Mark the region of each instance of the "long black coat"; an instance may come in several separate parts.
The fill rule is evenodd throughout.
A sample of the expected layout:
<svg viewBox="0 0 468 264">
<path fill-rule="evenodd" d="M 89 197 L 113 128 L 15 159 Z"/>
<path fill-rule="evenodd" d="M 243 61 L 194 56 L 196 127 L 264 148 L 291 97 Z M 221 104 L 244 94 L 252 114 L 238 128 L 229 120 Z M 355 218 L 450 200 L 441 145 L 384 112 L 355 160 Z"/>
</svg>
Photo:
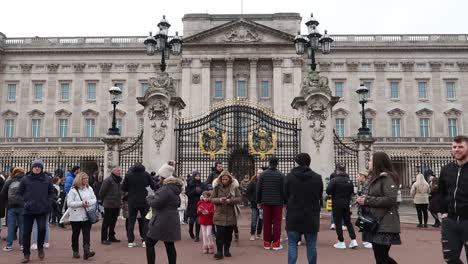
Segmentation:
<svg viewBox="0 0 468 264">
<path fill-rule="evenodd" d="M 319 231 L 320 223 L 320 216 L 321 202 L 323 190 L 323 184 L 322 177 L 306 166 L 300 166 L 292 169 L 285 179 L 284 192 L 288 207 L 288 210 L 286 216 L 286 231 L 295 231 L 301 233 L 314 233 Z"/>
<path fill-rule="evenodd" d="M 190 217 L 196 217 L 197 215 L 197 204 L 200 199 L 202 192 L 206 190 L 206 185 L 199 180 L 192 179 L 189 183 L 186 189 L 186 193 L 188 198 L 188 203 L 186 211 L 187 216 Z"/>
</svg>

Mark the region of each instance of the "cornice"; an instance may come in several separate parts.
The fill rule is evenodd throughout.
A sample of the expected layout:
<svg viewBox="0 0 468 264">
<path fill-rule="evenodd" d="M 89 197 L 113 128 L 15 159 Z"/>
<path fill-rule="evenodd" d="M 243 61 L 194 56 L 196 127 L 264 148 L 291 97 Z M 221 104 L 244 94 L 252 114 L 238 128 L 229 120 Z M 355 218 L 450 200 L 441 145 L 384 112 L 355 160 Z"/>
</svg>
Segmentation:
<svg viewBox="0 0 468 264">
<path fill-rule="evenodd" d="M 192 59 L 190 58 L 182 58 L 181 63 L 183 68 L 186 68 L 191 67 L 192 61 Z"/>
<path fill-rule="evenodd" d="M 28 112 L 29 117 L 30 116 L 39 116 L 41 117 L 45 115 L 46 114 L 42 111 L 37 109 L 34 109 Z"/>
<path fill-rule="evenodd" d="M 56 116 L 66 116 L 68 117 L 72 115 L 72 113 L 71 112 L 64 109 L 59 109 L 61 110 L 57 110 L 55 113 Z"/>
<path fill-rule="evenodd" d="M 341 115 L 345 117 L 349 114 L 349 110 L 348 112 L 347 110 L 343 108 L 339 108 L 335 110 L 334 110 L 332 114 L 334 115 L 332 116 L 337 116 Z"/>
<path fill-rule="evenodd" d="M 275 57 L 277 58 L 272 58 L 273 66 L 274 67 L 281 67 L 283 63 L 283 58 L 281 58 Z"/>
<path fill-rule="evenodd" d="M 387 112 L 388 115 L 393 116 L 397 116 L 402 117 L 405 113 L 405 111 L 399 108 L 395 108 Z"/>
<path fill-rule="evenodd" d="M 92 109 L 87 109 L 83 111 L 82 110 L 82 115 L 85 116 L 98 116 L 99 114 L 100 113 Z"/>
<path fill-rule="evenodd" d="M 111 69 L 113 64 L 111 63 L 99 63 L 99 65 L 101 69 L 102 72 L 110 72 Z"/>
<path fill-rule="evenodd" d="M 210 67 L 211 59 L 212 58 L 201 58 L 200 61 L 203 68 L 208 68 Z"/>
<path fill-rule="evenodd" d="M 462 71 L 468 71 L 468 61 L 458 61 L 457 64 L 461 72 Z"/>
<path fill-rule="evenodd" d="M 441 70 L 442 65 L 442 61 L 430 61 L 429 64 L 431 68 L 431 71 L 436 72 L 440 72 Z"/>
<path fill-rule="evenodd" d="M 387 63 L 383 61 L 376 61 L 375 63 L 374 61 L 374 66 L 377 72 L 378 71 L 380 72 L 385 71 L 385 66 L 386 68 Z"/>
<path fill-rule="evenodd" d="M 463 112 L 461 110 L 454 108 L 452 108 L 446 111 L 444 111 L 444 114 L 447 116 L 453 116 L 453 115 L 458 117 L 462 115 Z"/>
<path fill-rule="evenodd" d="M 322 72 L 326 72 L 330 71 L 332 64 L 330 61 L 319 61 L 318 63 L 320 71 Z"/>
<path fill-rule="evenodd" d="M 423 108 L 415 112 L 417 116 L 432 116 L 434 112 L 434 111 L 427 108 Z"/>
<path fill-rule="evenodd" d="M 348 60 L 350 61 L 346 61 L 346 64 L 348 71 L 356 72 L 357 71 L 359 66 L 359 62 L 358 61 Z"/>
</svg>

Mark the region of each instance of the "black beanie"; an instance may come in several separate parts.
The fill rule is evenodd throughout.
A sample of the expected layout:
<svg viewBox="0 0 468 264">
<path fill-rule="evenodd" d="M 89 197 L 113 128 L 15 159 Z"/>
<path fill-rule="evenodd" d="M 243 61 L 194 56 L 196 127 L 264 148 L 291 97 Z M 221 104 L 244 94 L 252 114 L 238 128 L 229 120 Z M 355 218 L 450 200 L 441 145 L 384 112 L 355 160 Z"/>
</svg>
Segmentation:
<svg viewBox="0 0 468 264">
<path fill-rule="evenodd" d="M 299 153 L 295 158 L 295 162 L 300 166 L 310 166 L 311 162 L 311 158 L 309 154 L 305 153 Z"/>
</svg>

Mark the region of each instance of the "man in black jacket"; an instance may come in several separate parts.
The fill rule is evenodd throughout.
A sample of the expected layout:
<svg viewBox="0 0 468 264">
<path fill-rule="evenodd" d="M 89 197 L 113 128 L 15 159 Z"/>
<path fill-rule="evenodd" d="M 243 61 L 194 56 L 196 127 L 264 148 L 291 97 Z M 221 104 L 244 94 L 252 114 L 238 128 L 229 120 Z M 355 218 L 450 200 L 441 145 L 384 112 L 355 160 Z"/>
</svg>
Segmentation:
<svg viewBox="0 0 468 264">
<path fill-rule="evenodd" d="M 109 245 L 113 242 L 119 243 L 121 241 L 116 238 L 115 227 L 116 223 L 119 215 L 122 202 L 121 181 L 122 181 L 121 174 L 121 168 L 117 166 L 112 169 L 110 176 L 103 180 L 99 193 L 99 196 L 102 201 L 104 208 L 104 217 L 101 229 L 101 243 L 105 245 Z"/>
<path fill-rule="evenodd" d="M 52 204 L 55 200 L 54 188 L 51 179 L 44 172 L 44 162 L 38 159 L 32 162 L 32 170 L 23 179 L 20 184 L 16 195 L 18 201 L 22 202 L 24 209 L 24 222 L 23 245 L 23 250 L 24 258 L 21 263 L 28 263 L 30 259 L 30 250 L 31 234 L 34 221 L 37 221 L 38 231 L 38 237 L 37 242 L 38 252 L 38 256 L 40 260 L 44 259 L 44 243 L 46 231 L 46 219 L 51 210 Z"/>
<path fill-rule="evenodd" d="M 443 256 L 447 264 L 462 264 L 460 257 L 461 251 L 464 245 L 468 260 L 468 136 L 458 136 L 454 138 L 452 145 L 452 154 L 455 161 L 446 165 L 441 169 L 439 181 L 439 192 L 441 196 L 440 203 L 440 211 L 442 215 L 442 230 L 441 228 Z"/>
<path fill-rule="evenodd" d="M 145 217 L 149 210 L 149 206 L 146 199 L 148 192 L 148 187 L 155 190 L 154 182 L 148 172 L 146 172 L 145 168 L 142 164 L 138 163 L 130 168 L 124 179 L 121 187 L 123 192 L 128 192 L 128 208 L 129 214 L 127 231 L 128 247 L 132 248 L 136 246 L 134 234 L 134 226 L 139 212 L 140 214 L 141 218 L 138 218 L 139 225 L 141 228 L 143 241 L 141 246 L 145 246 L 144 240 L 146 237 L 148 221 Z"/>
<path fill-rule="evenodd" d="M 282 245 L 280 244 L 282 213 L 283 207 L 285 203 L 284 188 L 284 184 L 285 176 L 277 169 L 278 163 L 278 159 L 272 155 L 269 160 L 269 168 L 262 173 L 259 180 L 257 182 L 257 207 L 263 209 L 264 245 L 264 249 L 282 250 Z"/>
<path fill-rule="evenodd" d="M 301 235 L 304 234 L 306 240 L 308 264 L 317 264 L 317 253 L 316 249 L 317 235 L 320 225 L 320 212 L 321 208 L 320 203 L 322 199 L 323 187 L 322 177 L 310 169 L 311 157 L 306 153 L 301 153 L 296 156 L 295 161 L 299 166 L 293 168 L 286 178 L 284 188 L 285 198 L 287 202 L 288 210 L 286 216 L 286 229 L 288 236 L 288 263 L 296 263 L 297 259 L 297 245 L 300 240 Z"/>
<path fill-rule="evenodd" d="M 352 196 L 354 192 L 354 186 L 348 175 L 340 167 L 337 171 L 336 176 L 332 179 L 331 179 L 326 191 L 328 195 L 332 195 L 332 211 L 335 221 L 336 227 L 336 231 L 338 238 L 338 242 L 334 246 L 335 248 L 340 249 L 347 249 L 344 241 L 342 225 L 342 219 L 344 223 L 348 230 L 351 241 L 349 245 L 350 248 L 356 248 L 358 245 L 356 240 L 356 236 L 350 217 L 350 204 Z"/>
<path fill-rule="evenodd" d="M 213 170 L 208 177 L 205 182 L 205 185 L 211 185 L 208 187 L 211 187 L 213 180 L 217 178 L 223 170 L 223 167 L 222 162 L 218 161 L 216 161 L 214 165 L 214 169 Z"/>
</svg>

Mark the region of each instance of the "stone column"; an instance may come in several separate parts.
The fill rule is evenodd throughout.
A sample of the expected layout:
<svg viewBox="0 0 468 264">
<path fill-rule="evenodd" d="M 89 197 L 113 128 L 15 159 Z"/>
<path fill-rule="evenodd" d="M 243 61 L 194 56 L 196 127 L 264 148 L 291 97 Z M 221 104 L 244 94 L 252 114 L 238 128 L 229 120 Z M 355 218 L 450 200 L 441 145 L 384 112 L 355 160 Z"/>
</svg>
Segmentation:
<svg viewBox="0 0 468 264">
<path fill-rule="evenodd" d="M 72 130 L 70 136 L 74 137 L 78 137 L 82 136 L 81 134 L 82 128 L 81 124 L 82 114 L 81 114 L 83 102 L 83 95 L 86 89 L 84 82 L 83 76 L 83 72 L 86 64 L 82 63 L 73 64 L 75 74 L 73 86 L 73 90 L 72 96 L 73 100 L 72 109 L 73 114 L 71 120 L 71 126 Z"/>
<path fill-rule="evenodd" d="M 386 136 L 391 136 L 391 131 L 388 117 L 387 113 L 388 109 L 385 109 L 385 104 L 378 104 L 383 100 L 388 101 L 385 91 L 389 89 L 389 85 L 385 77 L 385 73 L 386 61 L 374 61 L 375 75 L 375 81 L 373 85 L 372 96 L 376 104 L 376 109 L 378 113 L 383 113 L 384 118 L 376 118 L 374 121 L 374 127 L 382 128 L 384 132 L 379 132 L 379 135 Z M 383 86 L 383 89 L 379 88 Z"/>
<path fill-rule="evenodd" d="M 372 138 L 361 138 L 358 136 L 357 138 L 353 139 L 354 144 L 355 143 L 358 150 L 358 171 L 368 170 L 368 161 L 370 160 L 373 150 L 373 143 L 376 141 Z"/>
<path fill-rule="evenodd" d="M 59 67 L 59 64 L 47 64 L 48 74 L 48 78 L 46 86 L 47 86 L 46 93 L 46 99 L 45 97 L 46 102 L 45 113 L 51 113 L 55 112 L 56 99 L 57 89 L 57 71 Z M 51 136 L 55 135 L 56 128 L 54 125 L 54 115 L 45 115 L 44 122 L 44 136 Z"/>
<path fill-rule="evenodd" d="M 414 61 L 402 61 L 401 63 L 403 70 L 403 78 L 402 82 L 400 86 L 400 102 L 402 102 L 402 105 L 409 105 L 414 106 L 418 105 L 418 97 L 414 95 L 414 84 L 415 80 L 413 72 L 414 66 Z M 419 122 L 412 113 L 406 116 L 405 127 L 406 135 L 417 135 L 415 128 L 417 127 L 412 124 L 418 124 Z M 432 133 L 431 136 L 435 136 Z"/>
<path fill-rule="evenodd" d="M 338 102 L 339 97 L 332 96 L 331 91 L 328 85 L 328 78 L 319 76 L 318 72 L 311 71 L 303 82 L 300 96 L 293 98 L 292 107 L 297 110 L 300 118 L 301 132 L 301 151 L 309 154 L 312 160 L 311 167 L 314 171 L 320 174 L 325 182 L 325 178 L 334 170 L 334 161 L 333 124 L 331 115 L 333 106 Z"/>
<path fill-rule="evenodd" d="M 248 95 L 249 101 L 256 103 L 258 102 L 258 97 L 259 91 L 257 87 L 257 66 L 258 58 L 249 58 L 250 66 L 250 74 L 249 91 Z"/>
<path fill-rule="evenodd" d="M 110 96 L 108 92 L 109 88 L 113 85 L 110 78 L 110 74 L 112 67 L 112 63 L 100 63 L 101 73 L 101 78 L 96 89 L 96 98 L 109 98 Z M 106 134 L 110 124 L 109 119 L 109 111 L 110 105 L 108 100 L 96 100 L 97 108 L 100 114 L 97 118 L 99 118 L 99 122 L 97 122 L 96 127 L 96 131 L 97 135 L 104 135 Z M 122 104 L 126 103 L 125 93 L 122 98 Z"/>
<path fill-rule="evenodd" d="M 291 59 L 293 63 L 293 73 L 292 77 L 293 81 L 293 96 L 294 96 L 300 93 L 301 85 L 303 60 L 301 57 L 297 57 Z"/>
<path fill-rule="evenodd" d="M 277 114 L 283 115 L 284 113 L 282 106 L 284 105 L 282 103 L 284 96 L 282 89 L 282 68 L 283 59 L 281 58 L 273 58 L 273 105 L 272 109 L 274 109 Z"/>
<path fill-rule="evenodd" d="M 198 112 L 199 113 L 204 113 L 208 111 L 210 106 L 211 92 L 211 82 L 210 69 L 211 59 L 209 58 L 202 58 L 200 61 L 202 66 L 201 73 L 201 85 L 202 83 L 201 92 L 201 101 L 200 108 Z"/>
<path fill-rule="evenodd" d="M 105 137 L 101 139 L 105 144 L 104 161 L 104 178 L 107 178 L 111 173 L 112 168 L 119 165 L 120 163 L 120 155 L 119 151 L 121 144 L 125 142 L 125 141 L 121 136 L 113 135 L 106 135 Z"/>
<path fill-rule="evenodd" d="M 226 94 L 225 98 L 227 99 L 231 99 L 235 97 L 233 77 L 233 67 L 234 59 L 232 58 L 226 58 Z"/>
<path fill-rule="evenodd" d="M 150 78 L 150 87 L 144 97 L 138 97 L 137 99 L 140 104 L 144 106 L 144 111 L 143 156 L 143 163 L 148 171 L 156 171 L 165 163 L 169 160 L 175 159 L 176 149 L 175 142 L 176 140 L 174 130 L 176 126 L 176 121 L 180 116 L 180 112 L 185 106 L 185 104 L 175 91 L 173 83 L 174 81 L 167 73 L 163 72 L 158 74 L 158 78 Z"/>
<path fill-rule="evenodd" d="M 134 100 L 140 93 L 141 88 L 137 79 L 137 71 L 139 64 L 137 63 L 127 63 L 128 74 L 128 78 L 127 93 L 129 99 L 131 99 L 127 101 L 127 112 L 125 116 L 124 126 L 124 130 L 126 130 L 125 136 L 137 136 L 139 132 L 139 120 L 136 115 L 136 100 Z M 124 136 L 123 131 L 120 131 L 122 136 Z"/>
<path fill-rule="evenodd" d="M 459 87 L 468 87 L 468 61 L 464 60 L 462 61 L 458 61 L 457 64 L 459 68 L 460 79 L 458 88 Z M 460 132 L 461 133 L 468 130 L 462 128 L 468 128 L 468 117 L 465 115 L 460 115 L 459 118 L 458 123 L 459 121 L 458 128 Z M 468 91 L 465 90 L 467 89 L 458 89 L 457 91 L 460 95 L 459 99 L 460 98 L 465 98 L 461 100 L 462 104 L 468 103 Z"/>
<path fill-rule="evenodd" d="M 185 113 L 186 113 L 185 116 L 190 116 L 192 112 L 193 113 L 194 109 L 192 109 L 190 102 L 191 102 L 190 97 L 191 99 L 191 82 L 192 84 L 191 75 L 191 71 L 192 59 L 190 58 L 183 58 L 181 63 L 182 67 L 182 73 L 181 88 L 180 95 L 183 101 L 185 101 L 189 102 L 188 106 Z"/>
<path fill-rule="evenodd" d="M 443 102 L 447 102 L 446 95 L 446 89 L 444 81 L 442 77 L 441 70 L 443 63 L 442 61 L 430 61 L 429 64 L 430 64 L 432 77 L 430 81 L 433 84 L 429 86 L 433 92 L 432 98 L 439 98 L 439 100 Z M 436 122 L 437 118 L 442 119 L 438 122 L 444 123 L 448 121 L 443 121 L 446 117 L 442 114 L 445 110 L 446 103 L 434 103 L 433 106 L 434 115 L 435 119 L 430 122 Z M 443 135 L 443 130 L 444 132 L 443 126 L 435 126 L 435 124 L 430 124 L 430 131 L 429 135 L 432 137 Z M 419 137 L 419 129 L 411 134 Z M 436 132 L 439 132 L 435 129 L 438 127 L 443 129 L 440 134 Z M 419 121 L 417 118 L 415 122 L 417 128 L 419 128 Z M 410 133 L 406 135 L 411 135 Z"/>
<path fill-rule="evenodd" d="M 22 70 L 21 87 L 17 97 L 19 102 L 19 109 L 28 109 L 28 105 L 30 105 L 32 100 L 30 87 L 32 87 L 31 78 L 31 74 L 32 64 L 20 64 L 21 70 Z M 27 127 L 29 120 L 29 115 L 28 117 L 26 111 L 20 111 L 20 112 L 15 122 L 18 123 L 15 129 L 17 128 L 16 133 L 15 133 L 17 137 L 26 137 L 28 131 Z M 28 120 L 25 122 L 20 122 L 20 120 Z"/>
</svg>

